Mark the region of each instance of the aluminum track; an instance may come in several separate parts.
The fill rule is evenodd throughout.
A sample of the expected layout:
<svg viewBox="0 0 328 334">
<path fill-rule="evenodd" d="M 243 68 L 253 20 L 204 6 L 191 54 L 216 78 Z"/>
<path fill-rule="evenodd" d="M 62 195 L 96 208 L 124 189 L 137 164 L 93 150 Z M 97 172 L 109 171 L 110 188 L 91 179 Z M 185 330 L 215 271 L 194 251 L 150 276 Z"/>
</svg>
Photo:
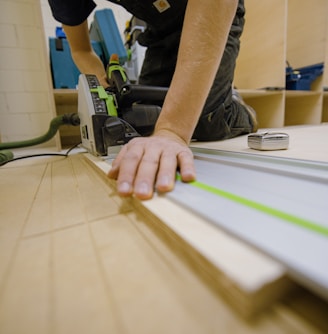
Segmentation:
<svg viewBox="0 0 328 334">
<path fill-rule="evenodd" d="M 168 199 L 183 206 L 230 233 L 264 252 L 284 265 L 292 278 L 328 300 L 328 164 L 316 162 L 272 157 L 214 150 L 193 148 L 198 181 L 191 183 L 184 183 L 177 181 L 175 190 L 165 195 Z M 216 256 L 225 256 L 223 253 Z"/>
</svg>

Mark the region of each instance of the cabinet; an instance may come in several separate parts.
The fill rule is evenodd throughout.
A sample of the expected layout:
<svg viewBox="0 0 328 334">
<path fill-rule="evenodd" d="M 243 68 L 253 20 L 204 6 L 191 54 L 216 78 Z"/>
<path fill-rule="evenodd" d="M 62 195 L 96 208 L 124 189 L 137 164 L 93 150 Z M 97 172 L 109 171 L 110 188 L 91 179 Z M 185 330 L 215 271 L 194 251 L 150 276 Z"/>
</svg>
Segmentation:
<svg viewBox="0 0 328 334">
<path fill-rule="evenodd" d="M 238 89 L 246 102 L 256 110 L 260 128 L 266 128 L 282 127 L 287 125 L 318 124 L 328 121 L 328 36 L 328 0 L 266 0 L 261 2 L 254 0 L 245 0 L 246 9 L 245 26 L 241 41 L 240 53 L 237 60 L 234 84 Z M 294 68 L 299 68 L 324 62 L 324 73 L 312 82 L 310 91 L 285 90 L 286 74 L 286 67 L 288 63 Z"/>
</svg>

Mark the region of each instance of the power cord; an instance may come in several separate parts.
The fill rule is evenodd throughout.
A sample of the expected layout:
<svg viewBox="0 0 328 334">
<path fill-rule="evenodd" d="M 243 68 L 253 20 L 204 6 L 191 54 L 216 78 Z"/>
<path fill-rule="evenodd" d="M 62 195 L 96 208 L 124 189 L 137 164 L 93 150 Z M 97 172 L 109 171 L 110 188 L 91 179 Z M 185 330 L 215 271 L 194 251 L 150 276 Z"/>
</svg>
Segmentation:
<svg viewBox="0 0 328 334">
<path fill-rule="evenodd" d="M 22 158 L 21 157 L 13 158 L 13 153 L 9 149 L 19 148 L 37 145 L 45 142 L 49 140 L 54 137 L 58 130 L 60 126 L 65 125 L 80 126 L 80 119 L 77 113 L 69 113 L 71 114 L 66 114 L 58 116 L 52 119 L 48 130 L 45 134 L 35 138 L 23 141 L 12 142 L 0 143 L 0 166 L 2 166 L 9 162 L 17 160 Z M 46 155 L 61 155 L 59 154 L 43 154 Z M 37 154 L 32 156 L 38 156 Z"/>
<path fill-rule="evenodd" d="M 4 161 L 0 163 L 0 166 L 3 166 L 10 162 L 11 162 L 23 159 L 38 157 L 45 156 L 57 156 L 68 157 L 71 151 L 78 147 L 81 143 L 81 142 L 77 144 L 68 149 L 66 153 L 43 153 L 27 155 L 17 157 Z"/>
</svg>

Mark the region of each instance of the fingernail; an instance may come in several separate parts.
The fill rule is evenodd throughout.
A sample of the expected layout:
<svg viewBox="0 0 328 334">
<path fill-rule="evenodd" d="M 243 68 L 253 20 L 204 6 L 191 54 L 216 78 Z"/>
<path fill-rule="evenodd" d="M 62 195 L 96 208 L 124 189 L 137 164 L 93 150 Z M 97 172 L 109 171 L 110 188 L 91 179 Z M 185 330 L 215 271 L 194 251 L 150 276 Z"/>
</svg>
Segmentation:
<svg viewBox="0 0 328 334">
<path fill-rule="evenodd" d="M 129 193 L 131 191 L 131 187 L 129 183 L 127 182 L 123 182 L 119 184 L 118 183 L 118 187 L 117 189 L 119 193 Z"/>
<path fill-rule="evenodd" d="M 143 182 L 138 184 L 137 184 L 135 188 L 135 193 L 142 195 L 148 195 L 149 193 L 149 187 L 147 183 Z"/>
<path fill-rule="evenodd" d="M 191 170 L 185 170 L 183 173 L 183 175 L 181 175 L 183 179 L 184 180 L 189 181 L 194 180 L 196 176 L 194 171 L 190 169 Z"/>
<path fill-rule="evenodd" d="M 169 185 L 170 181 L 168 176 L 166 175 L 164 176 L 162 176 L 158 181 L 158 182 L 161 186 L 165 186 L 165 187 Z"/>
<path fill-rule="evenodd" d="M 163 176 L 160 178 L 159 179 L 157 183 L 157 186 L 163 187 L 167 187 L 170 186 L 170 180 L 168 176 Z"/>
</svg>

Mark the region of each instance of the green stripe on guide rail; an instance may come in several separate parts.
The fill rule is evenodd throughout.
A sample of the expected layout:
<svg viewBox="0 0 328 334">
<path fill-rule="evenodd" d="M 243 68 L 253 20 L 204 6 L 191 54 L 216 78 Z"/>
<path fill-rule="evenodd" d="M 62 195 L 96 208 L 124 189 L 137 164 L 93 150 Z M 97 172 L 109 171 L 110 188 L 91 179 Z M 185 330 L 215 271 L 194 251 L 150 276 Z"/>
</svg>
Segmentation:
<svg viewBox="0 0 328 334">
<path fill-rule="evenodd" d="M 293 215 L 279 210 L 254 201 L 214 187 L 203 183 L 198 181 L 194 181 L 189 183 L 187 183 L 197 188 L 201 189 L 217 196 L 219 196 L 234 202 L 245 206 L 258 211 L 280 219 L 307 229 L 322 235 L 328 238 L 328 228 L 327 228 L 316 223 Z M 181 180 L 180 174 L 176 179 Z"/>
</svg>

